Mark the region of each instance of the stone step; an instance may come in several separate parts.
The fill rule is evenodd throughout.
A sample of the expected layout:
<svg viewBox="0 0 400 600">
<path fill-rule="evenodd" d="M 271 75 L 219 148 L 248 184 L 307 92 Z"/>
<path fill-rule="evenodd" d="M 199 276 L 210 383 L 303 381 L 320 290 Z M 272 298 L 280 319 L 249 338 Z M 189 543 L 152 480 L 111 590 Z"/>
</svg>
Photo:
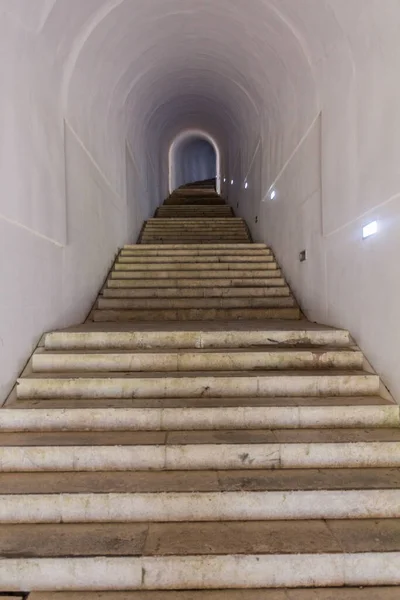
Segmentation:
<svg viewBox="0 0 400 600">
<path fill-rule="evenodd" d="M 120 472 L 112 471 L 100 473 L 94 472 L 73 472 L 19 473 L 17 477 L 12 473 L 0 473 L 0 487 L 2 495 L 39 494 L 118 494 L 180 493 L 199 492 L 276 492 L 299 491 L 303 492 L 324 491 L 360 491 L 398 490 L 400 486 L 400 468 L 378 468 L 352 469 L 287 469 L 212 471 L 132 471 Z"/>
<path fill-rule="evenodd" d="M 9 404 L 10 408 L 17 410 L 58 409 L 132 409 L 142 408 L 149 409 L 160 409 L 177 408 L 185 410 L 190 409 L 231 407 L 238 408 L 251 407 L 285 407 L 289 406 L 306 407 L 329 407 L 334 406 L 336 411 L 341 412 L 343 407 L 344 413 L 349 419 L 351 414 L 350 407 L 393 406 L 393 401 L 374 395 L 363 396 L 317 397 L 302 396 L 298 397 L 248 397 L 244 400 L 239 397 L 231 397 L 227 396 L 222 398 L 205 397 L 179 398 L 71 398 L 15 399 Z M 19 416 L 20 430 L 25 430 L 23 423 Z M 341 421 L 340 417 L 333 422 L 335 426 Z M 357 420 L 351 424 L 358 427 Z M 118 416 L 113 426 L 117 427 Z M 310 423 L 312 418 L 309 412 L 308 415 Z M 195 429 L 194 424 L 187 428 Z M 88 419 L 91 413 L 85 413 Z M 15 427 L 15 418 L 11 420 Z M 323 413 L 325 420 L 328 416 Z M 10 418 L 6 421 L 10 424 Z"/>
<path fill-rule="evenodd" d="M 183 309 L 132 309 L 128 310 L 120 309 L 114 309 L 94 310 L 92 317 L 94 322 L 115 322 L 146 321 L 150 322 L 161 321 L 208 321 L 213 320 L 224 321 L 232 319 L 247 319 L 251 320 L 280 319 L 289 319 L 298 320 L 302 316 L 298 308 L 278 308 L 213 308 L 207 309 L 203 308 Z"/>
<path fill-rule="evenodd" d="M 241 351 L 236 349 L 225 349 L 221 351 L 204 350 L 171 352 L 146 352 L 134 353 L 127 351 L 118 353 L 112 352 L 83 353 L 79 352 L 68 353 L 64 352 L 52 353 L 48 351 L 36 351 L 32 358 L 32 369 L 37 372 L 107 371 L 111 372 L 150 371 L 158 372 L 191 371 L 267 370 L 308 369 L 362 369 L 364 360 L 363 354 L 359 351 L 338 349 L 279 349 L 270 347 L 262 349 Z"/>
<path fill-rule="evenodd" d="M 144 250 L 159 250 L 163 252 L 166 250 L 204 250 L 208 251 L 213 250 L 235 250 L 239 251 L 246 250 L 269 250 L 268 246 L 265 244 L 254 243 L 238 244 L 212 244 L 206 245 L 193 243 L 195 244 L 173 244 L 167 245 L 153 244 L 155 245 L 148 244 L 144 249 L 142 244 L 126 245 L 122 248 L 125 250 L 136 251 L 140 252 Z"/>
<path fill-rule="evenodd" d="M 47 493 L 8 495 L 0 494 L 0 548 L 1 546 L 1 524 L 54 523 L 94 523 L 177 522 L 202 522 L 239 521 L 243 522 L 276 520 L 363 519 L 400 519 L 400 489 L 387 489 L 385 490 L 349 490 L 327 491 L 323 490 L 297 491 L 250 491 L 218 492 L 118 493 Z"/>
<path fill-rule="evenodd" d="M 270 254 L 266 255 L 232 256 L 227 255 L 221 256 L 172 256 L 168 255 L 156 256 L 132 256 L 120 255 L 118 258 L 118 263 L 139 264 L 165 264 L 184 263 L 207 264 L 210 269 L 219 264 L 233 264 L 237 263 L 247 265 L 254 263 L 270 263 L 275 261 L 274 257 Z"/>
<path fill-rule="evenodd" d="M 178 233 L 169 235 L 170 234 L 153 234 L 144 232 L 140 242 L 143 244 L 160 244 L 164 243 L 169 245 L 180 242 L 185 243 L 194 242 L 206 244 L 219 240 L 227 243 L 231 242 L 242 243 L 247 243 L 251 238 L 246 234 L 235 235 L 235 234 L 230 235 L 229 233 L 223 234 L 218 232 L 209 236 L 192 234 L 183 235 Z"/>
<path fill-rule="evenodd" d="M 29 600 L 229 600 L 366 600 L 398 600 L 400 596 L 400 586 L 380 587 L 351 587 L 324 588 L 280 589 L 235 589 L 215 590 L 164 591 L 86 592 L 35 592 L 29 595 Z"/>
<path fill-rule="evenodd" d="M 230 217 L 234 217 L 233 211 L 231 207 L 221 205 L 209 206 L 201 206 L 179 205 L 177 206 L 163 206 L 156 210 L 155 218 L 165 218 L 171 215 L 174 218 L 180 218 L 187 215 L 192 218 L 197 216 L 209 218 L 215 216 Z"/>
<path fill-rule="evenodd" d="M 322 371 L 315 373 L 308 371 L 293 371 L 287 372 L 271 371 L 267 372 L 235 371 L 211 373 L 198 372 L 142 374 L 138 373 L 129 373 L 124 376 L 106 373 L 81 376 L 77 374 L 53 374 L 47 377 L 37 374 L 18 379 L 17 394 L 19 398 L 43 399 L 48 398 L 162 398 L 211 397 L 275 397 L 330 396 L 379 395 L 380 385 L 379 376 L 361 371 Z"/>
<path fill-rule="evenodd" d="M 398 519 L 363 520 L 321 520 L 290 522 L 274 521 L 235 523 L 131 523 L 6 525 L 0 526 L 0 579 L 4 588 L 8 590 L 44 589 L 117 590 L 178 590 L 280 587 L 398 585 L 400 580 L 400 528 Z"/>
<path fill-rule="evenodd" d="M 248 348 L 254 346 L 272 346 L 285 345 L 294 347 L 299 346 L 332 346 L 346 348 L 352 343 L 349 332 L 345 330 L 318 327 L 306 321 L 297 323 L 277 324 L 273 323 L 267 328 L 264 323 L 252 329 L 247 326 L 227 325 L 220 329 L 207 325 L 197 326 L 191 325 L 189 330 L 183 329 L 182 324 L 178 327 L 170 326 L 165 330 L 160 327 L 154 330 L 143 329 L 121 330 L 104 329 L 99 331 L 93 330 L 75 330 L 55 331 L 45 335 L 45 346 L 47 350 L 91 350 L 116 349 L 121 350 L 177 348 L 181 349 L 212 348 Z"/>
<path fill-rule="evenodd" d="M 160 400 L 149 400 L 146 407 L 125 407 L 115 408 L 98 406 L 94 402 L 91 408 L 79 408 L 79 399 L 75 408 L 68 408 L 66 400 L 62 398 L 58 401 L 59 408 L 18 408 L 19 402 L 13 404 L 3 412 L 0 428 L 1 432 L 86 431 L 178 431 L 243 430 L 266 429 L 359 428 L 391 428 L 400 426 L 398 405 L 373 404 L 367 406 L 355 403 L 349 397 L 347 406 L 333 400 L 324 406 L 302 405 L 301 401 L 296 405 L 290 402 L 266 406 L 261 406 L 246 400 L 233 406 L 231 402 L 226 405 L 222 402 L 213 401 L 215 406 L 201 407 L 184 400 L 174 408 L 162 406 Z"/>
<path fill-rule="evenodd" d="M 268 277 L 258 278 L 241 278 L 237 277 L 231 278 L 204 278 L 200 279 L 188 278 L 179 278 L 171 279 L 167 278 L 163 279 L 134 279 L 130 278 L 130 273 L 118 272 L 111 273 L 110 277 L 107 281 L 106 285 L 110 288 L 121 288 L 158 289 L 167 288 L 171 289 L 176 288 L 213 288 L 233 288 L 231 289 L 254 287 L 263 288 L 274 287 L 286 287 L 286 283 L 284 279 L 278 275 L 276 271 L 269 271 Z"/>
<path fill-rule="evenodd" d="M 400 467 L 399 428 L 370 430 L 288 430 L 237 432 L 149 432 L 68 432 L 16 434 L 0 434 L 2 444 L 0 450 L 0 472 L 16 473 L 22 472 L 89 471 L 168 471 L 282 469 L 393 468 Z M 221 440 L 229 438 L 229 443 Z"/>
<path fill-rule="evenodd" d="M 167 219 L 165 220 L 157 219 L 153 222 L 146 222 L 145 226 L 145 230 L 150 231 L 152 230 L 181 232 L 190 231 L 206 232 L 224 231 L 241 232 L 245 227 L 244 223 L 233 218 L 228 219 L 224 219 L 224 222 L 220 222 L 216 219 L 211 219 L 214 223 L 213 225 L 205 223 L 198 219 L 191 220 L 187 219 L 180 220 L 176 219 Z"/>
<path fill-rule="evenodd" d="M 162 224 L 158 223 L 151 224 L 147 223 L 144 229 L 144 233 L 169 233 L 191 235 L 191 234 L 206 235 L 206 236 L 221 233 L 226 234 L 239 235 L 248 232 L 243 224 L 235 223 L 234 219 L 228 219 L 231 223 L 222 224 L 210 226 L 205 224 L 203 226 L 198 220 L 191 223 L 189 221 L 185 224 L 177 224 L 173 219 L 167 219 L 167 222 Z"/>
<path fill-rule="evenodd" d="M 176 234 L 176 236 L 167 236 L 147 235 L 147 234 L 142 238 L 141 243 L 145 245 L 148 244 L 162 244 L 164 243 L 168 245 L 172 243 L 176 243 L 180 240 L 183 242 L 196 241 L 201 244 L 203 242 L 206 246 L 211 242 L 215 241 L 220 240 L 227 242 L 235 242 L 246 243 L 250 238 L 244 235 L 239 237 L 237 236 L 232 238 L 228 236 L 219 234 L 214 236 L 210 238 L 192 236 L 184 237 L 181 235 Z"/>
<path fill-rule="evenodd" d="M 138 245 L 138 250 L 121 250 L 120 256 L 133 258 L 148 257 L 170 258 L 173 259 L 184 256 L 189 257 L 208 257 L 214 260 L 217 257 L 223 257 L 225 258 L 234 257 L 240 260 L 244 257 L 251 257 L 268 258 L 273 255 L 270 249 L 263 249 L 253 250 L 249 249 L 237 250 L 209 250 L 205 245 L 203 250 L 199 249 L 195 250 L 178 250 L 168 249 L 148 250 L 146 245 Z"/>
<path fill-rule="evenodd" d="M 163 265 L 156 270 L 152 270 L 151 277 L 157 279 L 175 278 L 184 279 L 192 279 L 197 280 L 201 278 L 205 278 L 209 281 L 216 279 L 229 279 L 233 278 L 238 279 L 263 279 L 283 276 L 279 268 L 278 270 L 275 263 L 269 263 L 267 267 L 263 268 L 247 269 L 230 269 L 223 265 L 224 269 L 218 269 L 214 277 L 210 280 L 210 269 L 202 270 L 194 268 L 186 269 L 164 270 Z M 138 269 L 131 270 L 128 265 L 117 265 L 115 270 L 111 274 L 111 278 L 118 279 L 145 279 L 148 274 L 149 270 L 145 267 L 140 270 Z"/>
<path fill-rule="evenodd" d="M 234 309 L 243 308 L 247 309 L 256 308 L 280 308 L 295 307 L 297 302 L 291 297 L 272 297 L 256 298 L 252 297 L 232 298 L 187 298 L 183 297 L 179 298 L 155 298 L 136 299 L 124 298 L 126 299 L 104 298 L 100 297 L 97 303 L 98 310 L 106 309 L 119 310 L 144 309 L 148 310 L 153 309 L 203 309 L 207 310 L 212 309 Z"/>
<path fill-rule="evenodd" d="M 156 218 L 170 219 L 183 218 L 197 219 L 212 218 L 236 218 L 232 210 L 225 210 L 215 209 L 211 207 L 209 210 L 200 209 L 198 208 L 194 210 L 189 210 L 187 206 L 183 209 L 178 210 L 177 208 L 160 210 L 156 211 Z"/>
<path fill-rule="evenodd" d="M 237 224 L 241 226 L 245 225 L 246 221 L 242 218 L 236 217 L 214 217 L 200 219 L 200 221 L 196 219 L 193 223 L 196 226 L 203 225 L 211 227 L 215 225 L 232 225 Z M 171 221 L 171 219 L 155 218 L 151 218 L 146 221 L 146 225 L 156 225 L 165 224 L 169 226 L 175 223 L 179 226 L 184 225 L 191 224 L 191 219 L 185 218 L 176 218 Z"/>
<path fill-rule="evenodd" d="M 189 288 L 163 288 L 159 289 L 155 288 L 122 289 L 104 288 L 102 292 L 103 297 L 108 298 L 200 298 L 204 299 L 221 298 L 225 299 L 250 298 L 280 298 L 290 296 L 290 291 L 287 286 L 258 288 Z"/>
<path fill-rule="evenodd" d="M 238 271 L 243 270 L 260 272 L 264 271 L 277 270 L 277 263 L 273 261 L 257 262 L 218 262 L 212 263 L 199 261 L 197 262 L 191 262 L 153 263 L 153 262 L 146 264 L 120 260 L 114 264 L 114 271 L 176 271 L 207 271 L 208 275 L 223 271 Z"/>
</svg>

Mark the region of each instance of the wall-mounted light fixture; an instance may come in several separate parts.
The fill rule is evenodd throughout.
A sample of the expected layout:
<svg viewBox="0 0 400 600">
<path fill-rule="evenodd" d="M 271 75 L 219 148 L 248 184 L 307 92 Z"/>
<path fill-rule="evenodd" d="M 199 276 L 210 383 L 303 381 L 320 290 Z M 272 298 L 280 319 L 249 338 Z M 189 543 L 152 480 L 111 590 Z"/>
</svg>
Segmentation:
<svg viewBox="0 0 400 600">
<path fill-rule="evenodd" d="M 234 184 L 234 180 L 232 178 L 231 183 L 232 186 Z"/>
<path fill-rule="evenodd" d="M 365 239 L 377 233 L 378 229 L 378 225 L 377 221 L 374 221 L 370 223 L 363 227 L 362 234 L 363 239 Z"/>
<path fill-rule="evenodd" d="M 275 189 L 271 191 L 270 194 L 270 199 L 273 200 L 276 198 L 277 194 L 276 190 Z"/>
<path fill-rule="evenodd" d="M 246 180 L 244 187 L 246 189 L 248 189 L 248 183 Z"/>
</svg>

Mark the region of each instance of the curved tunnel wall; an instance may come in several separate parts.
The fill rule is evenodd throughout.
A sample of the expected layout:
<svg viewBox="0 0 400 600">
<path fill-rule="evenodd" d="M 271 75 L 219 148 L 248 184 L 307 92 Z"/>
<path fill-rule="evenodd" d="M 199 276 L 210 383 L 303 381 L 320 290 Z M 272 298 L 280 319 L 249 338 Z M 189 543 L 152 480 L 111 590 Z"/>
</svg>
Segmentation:
<svg viewBox="0 0 400 600">
<path fill-rule="evenodd" d="M 1 164 L 0 259 L 2 282 L 0 348 L 0 397 L 4 397 L 42 331 L 83 320 L 120 244 L 135 240 L 143 222 L 169 192 L 169 147 L 180 133 L 193 128 L 207 131 L 219 145 L 223 192 L 239 214 L 247 218 L 255 239 L 271 243 L 306 314 L 313 319 L 348 328 L 400 400 L 400 381 L 396 359 L 400 337 L 397 303 L 400 293 L 400 278 L 396 276 L 399 252 L 400 127 L 398 68 L 400 7 L 397 0 L 351 2 L 341 0 L 254 0 L 251 4 L 227 0 L 151 0 L 34 0 L 0 0 L 0 42 L 3 92 L 0 97 Z M 361 225 L 376 218 L 380 223 L 379 236 L 362 242 Z M 298 253 L 307 248 L 308 262 L 299 264 Z"/>
</svg>

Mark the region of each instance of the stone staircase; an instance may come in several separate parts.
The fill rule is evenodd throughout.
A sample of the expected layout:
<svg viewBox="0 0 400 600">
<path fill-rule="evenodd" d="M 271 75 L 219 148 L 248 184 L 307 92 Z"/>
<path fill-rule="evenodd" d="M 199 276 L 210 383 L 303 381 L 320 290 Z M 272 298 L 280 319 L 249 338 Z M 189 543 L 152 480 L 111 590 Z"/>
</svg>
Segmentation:
<svg viewBox="0 0 400 600">
<path fill-rule="evenodd" d="M 398 600 L 400 591 L 400 411 L 347 332 L 310 323 L 302 317 L 269 249 L 262 245 L 246 243 L 204 244 L 202 237 L 193 244 L 142 244 L 123 248 L 89 321 L 78 327 L 46 334 L 0 415 L 0 593 L 28 593 L 31 600 Z M 179 190 L 173 198 L 196 200 L 191 209 L 204 211 L 213 190 L 204 187 Z M 250 300 L 292 300 L 288 307 L 278 304 L 253 307 Z M 183 205 L 167 203 L 170 221 Z M 231 306 L 221 301 L 243 299 L 247 303 Z"/>
<path fill-rule="evenodd" d="M 197 204 L 165 205 L 157 210 L 155 218 L 146 221 L 141 236 L 141 244 L 124 247 L 119 254 L 92 315 L 94 321 L 165 321 L 251 319 L 266 319 L 271 318 L 300 319 L 300 311 L 284 279 L 271 250 L 264 244 L 252 244 L 245 221 L 234 217 L 232 209 L 224 204 L 208 205 L 198 204 L 202 198 L 223 201 L 213 190 L 194 190 L 190 188 L 179 190 L 173 194 L 172 199 L 196 200 Z"/>
</svg>

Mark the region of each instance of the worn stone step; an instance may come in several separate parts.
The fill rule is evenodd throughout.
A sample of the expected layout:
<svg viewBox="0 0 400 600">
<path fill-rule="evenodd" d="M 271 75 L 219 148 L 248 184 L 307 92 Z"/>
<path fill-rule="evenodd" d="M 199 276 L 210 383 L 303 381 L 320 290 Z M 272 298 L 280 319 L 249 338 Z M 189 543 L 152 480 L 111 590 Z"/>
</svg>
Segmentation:
<svg viewBox="0 0 400 600">
<path fill-rule="evenodd" d="M 231 407 L 237 408 L 252 407 L 286 407 L 290 406 L 323 408 L 334 406 L 336 413 L 342 414 L 343 406 L 343 421 L 355 417 L 351 407 L 396 406 L 391 400 L 376 396 L 365 396 L 315 397 L 248 397 L 244 400 L 239 397 L 231 397 L 227 396 L 222 398 L 203 397 L 183 398 L 72 398 L 16 399 L 8 405 L 10 410 L 29 409 L 37 410 L 60 409 L 135 409 L 139 408 L 152 409 L 191 409 Z M 16 422 L 20 424 L 20 430 L 25 431 L 23 417 L 21 414 L 18 419 L 12 418 L 14 426 Z M 312 413 L 308 412 L 308 419 L 312 428 L 318 416 L 318 411 L 316 411 L 313 419 Z M 104 429 L 100 416 L 105 413 L 100 412 L 99 421 L 93 424 L 93 429 L 99 428 Z M 340 416 L 332 420 L 332 426 L 338 426 L 342 420 Z M 363 421 L 363 416 L 359 421 L 353 420 L 351 426 L 358 427 Z M 118 415 L 114 420 L 114 429 L 122 429 L 118 425 L 119 421 Z M 327 413 L 322 413 L 324 421 L 328 418 Z M 86 413 L 86 418 L 90 418 L 90 413 Z M 188 429 L 197 427 L 192 424 Z M 47 418 L 46 422 L 51 422 L 51 419 Z M 30 422 L 35 423 L 35 417 Z M 54 419 L 58 418 L 55 412 Z M 239 424 L 237 429 L 243 427 Z M 66 421 L 70 417 L 65 417 Z M 9 424 L 10 419 L 6 419 Z"/>
<path fill-rule="evenodd" d="M 236 224 L 241 226 L 245 225 L 245 221 L 243 218 L 235 217 L 227 217 L 229 218 L 211 216 L 211 218 L 205 218 L 198 220 L 196 219 L 195 225 L 201 225 L 208 226 L 212 227 L 218 225 L 234 225 Z M 189 218 L 179 218 L 171 219 L 155 218 L 151 218 L 146 221 L 146 225 L 157 225 L 157 226 L 165 224 L 169 226 L 176 224 L 177 226 L 184 225 L 190 225 L 193 221 Z"/>
<path fill-rule="evenodd" d="M 111 298 L 99 297 L 97 304 L 98 309 L 112 310 L 151 309 L 204 309 L 208 310 L 212 309 L 265 308 L 285 308 L 297 306 L 293 297 L 270 297 L 256 298 L 252 297 L 232 298 L 159 298 L 131 299 L 133 298 Z"/>
<path fill-rule="evenodd" d="M 158 235 L 144 232 L 140 242 L 143 244 L 160 244 L 164 243 L 168 245 L 172 244 L 176 244 L 180 241 L 183 243 L 192 241 L 193 242 L 197 241 L 198 243 L 207 245 L 211 242 L 219 240 L 226 242 L 235 242 L 244 244 L 249 241 L 250 238 L 247 234 L 233 235 L 217 233 L 215 235 L 205 236 L 192 234 L 185 236 L 181 234 L 162 234 Z"/>
<path fill-rule="evenodd" d="M 131 278 L 130 272 L 113 272 L 107 281 L 106 285 L 111 288 L 140 288 L 144 289 L 155 288 L 159 289 L 164 288 L 240 288 L 257 287 L 261 288 L 276 287 L 286 287 L 286 281 L 279 275 L 280 271 L 269 271 L 267 276 L 263 277 L 238 277 L 231 272 L 231 277 L 219 278 L 195 278 L 189 277 L 150 279 L 144 276 L 143 279 L 135 278 Z"/>
<path fill-rule="evenodd" d="M 333 329 L 312 324 L 306 321 L 284 323 L 271 322 L 270 326 L 261 323 L 251 327 L 247 324 L 228 324 L 218 327 L 214 324 L 189 324 L 176 326 L 171 324 L 155 327 L 151 329 L 137 326 L 123 329 L 121 325 L 103 326 L 101 330 L 95 330 L 94 326 L 53 332 L 46 334 L 44 341 L 47 350 L 93 350 L 114 349 L 127 350 L 144 349 L 193 348 L 248 348 L 254 346 L 272 346 L 285 345 L 294 347 L 299 346 L 323 346 L 348 347 L 352 342 L 349 332 L 341 329 Z"/>
<path fill-rule="evenodd" d="M 364 360 L 363 354 L 358 350 L 328 349 L 281 349 L 268 347 L 251 350 L 225 349 L 221 351 L 204 350 L 167 352 L 168 351 L 134 353 L 127 351 L 118 353 L 112 352 L 81 353 L 77 352 L 70 353 L 62 352 L 37 351 L 32 358 L 32 367 L 35 372 L 108 371 L 112 372 L 147 371 L 161 372 L 186 371 L 269 370 L 304 369 L 362 369 Z"/>
<path fill-rule="evenodd" d="M 361 371 L 339 371 L 301 372 L 293 370 L 289 372 L 258 372 L 235 371 L 212 373 L 196 372 L 147 374 L 129 373 L 124 376 L 113 374 L 86 374 L 84 378 L 73 374 L 53 374 L 47 377 L 37 374 L 18 379 L 17 393 L 19 398 L 106 398 L 141 398 L 217 397 L 247 397 L 324 396 L 379 395 L 380 383 L 379 376 Z"/>
<path fill-rule="evenodd" d="M 188 210 L 188 206 L 179 210 L 176 208 L 167 210 L 167 209 L 160 210 L 160 208 L 156 213 L 156 218 L 170 219 L 183 218 L 198 219 L 223 217 L 224 218 L 233 218 L 235 217 L 231 209 L 226 210 L 214 209 L 207 210 L 196 208 L 196 210 Z"/>
<path fill-rule="evenodd" d="M 203 321 L 217 320 L 224 321 L 232 319 L 256 319 L 260 320 L 269 319 L 300 319 L 301 315 L 299 308 L 217 308 L 205 309 L 201 308 L 185 309 L 134 309 L 126 310 L 110 309 L 100 310 L 98 309 L 93 312 L 93 322 L 108 322 L 119 321 L 123 322 L 136 321 L 192 321 L 205 320 Z"/>
<path fill-rule="evenodd" d="M 191 244 L 181 244 L 176 244 L 163 245 L 157 244 L 146 244 L 144 249 L 143 244 L 127 245 L 124 246 L 124 250 L 136 251 L 140 252 L 144 250 L 160 250 L 161 252 L 165 252 L 165 250 L 208 250 L 240 250 L 238 251 L 247 250 L 267 250 L 268 246 L 262 243 L 230 244 L 225 244 L 221 243 L 217 244 L 210 244 L 206 245 L 193 243 Z"/>
<path fill-rule="evenodd" d="M 199 522 L 292 520 L 306 519 L 310 520 L 327 519 L 400 519 L 400 489 L 387 489 L 385 490 L 365 490 L 253 491 L 214 492 L 122 493 L 47 493 L 8 495 L 0 494 L 0 524 L 55 523 L 95 523 L 174 522 L 178 523 L 192 521 Z"/>
<path fill-rule="evenodd" d="M 248 233 L 244 231 L 235 232 L 230 230 L 224 231 L 205 232 L 188 230 L 189 231 L 150 231 L 145 229 L 141 235 L 141 242 L 145 244 L 150 243 L 161 243 L 171 244 L 175 242 L 175 240 L 182 241 L 182 243 L 189 242 L 196 242 L 206 244 L 215 241 L 245 243 L 251 239 Z M 154 238 L 154 242 L 149 241 Z M 159 238 L 161 241 L 157 241 Z"/>
<path fill-rule="evenodd" d="M 102 473 L 94 472 L 73 472 L 19 473 L 17 477 L 12 473 L 0 473 L 0 487 L 2 495 L 41 494 L 131 494 L 167 493 L 212 492 L 258 492 L 315 491 L 400 490 L 400 468 L 368 468 L 366 469 L 285 469 L 213 471 L 128 471 L 124 472 L 108 471 Z"/>
<path fill-rule="evenodd" d="M 118 263 L 137 264 L 164 264 L 185 263 L 208 264 L 210 269 L 219 264 L 228 264 L 243 263 L 246 265 L 253 263 L 269 263 L 274 262 L 274 257 L 270 254 L 266 255 L 244 256 L 232 256 L 227 255 L 221 256 L 164 256 L 130 256 L 120 255 L 118 259 Z"/>
<path fill-rule="evenodd" d="M 239 288 L 166 288 L 157 289 L 157 288 L 118 289 L 110 288 L 104 288 L 102 294 L 104 298 L 165 298 L 199 298 L 206 299 L 207 302 L 214 298 L 232 299 L 245 298 L 280 298 L 290 296 L 290 290 L 286 285 L 281 287 Z"/>
<path fill-rule="evenodd" d="M 393 441 L 376 441 L 377 435 L 364 437 L 373 439 L 363 441 L 358 439 L 354 429 L 348 437 L 349 441 L 333 441 L 333 435 L 322 436 L 320 431 L 313 442 L 311 435 L 306 435 L 302 442 L 282 442 L 282 436 L 272 432 L 250 432 L 240 438 L 238 432 L 229 434 L 230 443 L 225 443 L 209 432 L 209 438 L 213 443 L 206 443 L 205 433 L 201 437 L 193 438 L 193 443 L 188 443 L 188 432 L 176 433 L 169 439 L 183 442 L 166 444 L 163 432 L 131 432 L 125 436 L 122 431 L 112 434 L 85 432 L 81 434 L 60 432 L 53 434 L 41 433 L 34 439 L 34 433 L 17 440 L 15 434 L 1 434 L 2 440 L 8 435 L 10 444 L 3 443 L 0 449 L 0 472 L 7 472 L 104 471 L 129 471 L 168 470 L 175 471 L 261 469 L 279 469 L 396 468 L 400 467 L 400 446 L 398 436 L 393 432 Z M 378 429 L 380 433 L 394 430 Z M 344 431 L 334 430 L 336 436 Z M 285 430 L 286 439 L 288 433 L 292 430 Z"/>
<path fill-rule="evenodd" d="M 400 587 L 396 586 L 384 587 L 351 587 L 324 588 L 280 589 L 244 589 L 236 590 L 232 589 L 218 590 L 162 591 L 93 592 L 37 592 L 29 595 L 29 600 L 229 600 L 365 600 L 398 600 L 400 596 Z"/>
<path fill-rule="evenodd" d="M 148 271 L 187 271 L 207 271 L 208 275 L 223 271 L 239 271 L 243 270 L 259 272 L 269 270 L 273 270 L 277 269 L 277 264 L 273 261 L 268 261 L 260 263 L 248 262 L 216 262 L 212 264 L 208 262 L 191 262 L 155 263 L 146 264 L 122 261 L 118 261 L 114 266 L 114 271 L 143 271 L 144 269 Z"/>
<path fill-rule="evenodd" d="M 400 581 L 400 551 L 399 521 L 395 519 L 371 520 L 324 521 L 220 523 L 67 524 L 7 525 L 0 526 L 0 580 L 6 590 L 47 589 L 114 590 L 119 589 L 144 590 L 258 588 L 267 587 L 398 585 Z"/>
<path fill-rule="evenodd" d="M 171 249 L 161 250 L 147 250 L 146 245 L 138 245 L 137 250 L 129 250 L 121 249 L 120 256 L 128 257 L 132 258 L 137 257 L 153 257 L 166 258 L 170 257 L 172 259 L 183 256 L 192 257 L 196 257 L 200 256 L 209 257 L 213 260 L 217 257 L 222 257 L 226 258 L 233 257 L 241 259 L 243 257 L 268 257 L 272 256 L 272 251 L 269 249 L 257 249 L 259 250 L 244 249 L 240 250 L 236 249 L 217 250 L 217 249 L 211 250 L 204 246 L 204 249 L 190 250 L 191 249 L 181 250 L 175 250 Z"/>
<path fill-rule="evenodd" d="M 235 406 L 230 402 L 225 405 L 215 399 L 214 405 L 199 407 L 188 401 L 179 403 L 174 407 L 160 406 L 160 400 L 149 401 L 146 406 L 112 408 L 94 405 L 90 408 L 79 408 L 80 400 L 74 408 L 68 408 L 66 399 L 59 399 L 59 408 L 18 408 L 18 403 L 12 405 L 2 415 L 0 431 L 5 432 L 65 431 L 155 431 L 186 430 L 190 431 L 229 430 L 251 430 L 263 428 L 271 429 L 336 428 L 391 428 L 400 426 L 398 405 L 382 405 L 378 403 L 367 406 L 348 403 L 345 407 L 334 401 L 324 406 L 299 405 L 278 403 L 267 406 L 261 406 L 246 400 Z"/>
<path fill-rule="evenodd" d="M 255 269 L 229 269 L 224 266 L 224 269 L 212 272 L 214 276 L 210 278 L 211 273 L 209 269 L 204 270 L 199 270 L 192 268 L 188 270 L 181 269 L 170 270 L 168 271 L 159 266 L 159 270 L 151 270 L 151 278 L 158 279 L 192 279 L 197 280 L 203 278 L 212 281 L 216 279 L 223 279 L 225 278 L 234 280 L 237 279 L 264 279 L 277 277 L 281 277 L 281 272 L 274 263 L 269 263 L 267 267 L 262 269 L 257 268 Z M 145 279 L 149 276 L 149 271 L 145 266 L 141 270 L 137 269 L 132 270 L 119 268 L 114 269 L 111 274 L 111 278 L 118 279 Z"/>
</svg>

